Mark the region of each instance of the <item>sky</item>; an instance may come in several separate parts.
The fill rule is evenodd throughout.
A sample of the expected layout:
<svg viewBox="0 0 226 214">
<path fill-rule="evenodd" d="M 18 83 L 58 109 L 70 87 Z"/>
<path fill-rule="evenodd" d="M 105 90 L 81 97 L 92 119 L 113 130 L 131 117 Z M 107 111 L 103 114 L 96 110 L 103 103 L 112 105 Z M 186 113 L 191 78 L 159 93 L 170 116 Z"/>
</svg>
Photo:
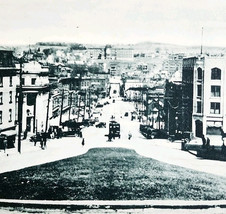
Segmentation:
<svg viewBox="0 0 226 214">
<path fill-rule="evenodd" d="M 33 44 L 37 42 L 48 42 L 52 41 L 59 42 L 73 42 L 87 44 L 131 44 L 148 41 L 192 46 L 201 44 L 211 46 L 222 46 L 226 47 L 226 0 L 0 0 L 0 45 Z M 202 37 L 202 26 L 203 28 L 203 40 Z"/>
</svg>

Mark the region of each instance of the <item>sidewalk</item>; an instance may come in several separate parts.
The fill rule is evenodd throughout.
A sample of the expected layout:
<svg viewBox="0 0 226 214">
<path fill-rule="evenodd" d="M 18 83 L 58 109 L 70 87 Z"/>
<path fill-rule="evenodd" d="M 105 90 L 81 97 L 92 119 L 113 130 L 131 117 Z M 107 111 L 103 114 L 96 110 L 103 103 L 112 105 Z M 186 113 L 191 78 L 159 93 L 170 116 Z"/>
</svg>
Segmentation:
<svg viewBox="0 0 226 214">
<path fill-rule="evenodd" d="M 35 147 L 34 143 L 29 141 L 29 139 L 23 140 L 21 142 L 21 153 L 18 152 L 17 147 L 17 141 L 16 144 L 16 148 L 11 149 L 7 149 L 5 153 L 1 149 L 0 156 L 0 173 L 21 169 L 27 167 L 38 165 L 59 160 L 79 155 L 88 152 L 86 148 L 82 147 L 81 143 L 82 139 L 77 137 L 66 137 L 58 139 L 47 139 L 47 147 L 45 150 L 41 149 L 39 141 Z"/>
</svg>

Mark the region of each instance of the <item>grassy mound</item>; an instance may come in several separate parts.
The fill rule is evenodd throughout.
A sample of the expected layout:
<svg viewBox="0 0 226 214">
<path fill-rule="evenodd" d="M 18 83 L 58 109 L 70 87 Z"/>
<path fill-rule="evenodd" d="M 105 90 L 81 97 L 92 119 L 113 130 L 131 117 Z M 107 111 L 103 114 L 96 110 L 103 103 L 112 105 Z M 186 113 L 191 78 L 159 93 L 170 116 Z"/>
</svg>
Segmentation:
<svg viewBox="0 0 226 214">
<path fill-rule="evenodd" d="M 213 200 L 226 199 L 226 179 L 221 177 L 195 171 L 172 165 L 167 164 L 148 158 L 143 157 L 139 155 L 134 151 L 120 148 L 97 148 L 90 150 L 84 155 L 55 162 L 7 173 L 0 174 L 0 198 L 23 199 L 68 200 L 137 200 L 160 199 L 202 200 Z"/>
</svg>

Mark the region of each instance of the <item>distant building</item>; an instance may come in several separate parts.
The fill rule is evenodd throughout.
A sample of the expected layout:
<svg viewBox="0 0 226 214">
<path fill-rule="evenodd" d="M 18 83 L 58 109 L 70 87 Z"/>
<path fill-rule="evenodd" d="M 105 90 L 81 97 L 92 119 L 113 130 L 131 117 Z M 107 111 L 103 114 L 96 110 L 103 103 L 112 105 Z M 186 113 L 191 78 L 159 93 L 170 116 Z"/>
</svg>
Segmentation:
<svg viewBox="0 0 226 214">
<path fill-rule="evenodd" d="M 14 64 L 13 55 L 13 51 L 0 47 L 0 136 L 6 136 L 8 141 L 8 148 L 13 148 L 15 143 L 15 139 L 16 133 L 15 129 L 16 127 L 15 119 L 16 107 L 16 72 L 17 70 Z M 2 147 L 2 137 L 0 140 L 0 147 Z"/>
<path fill-rule="evenodd" d="M 172 54 L 170 55 L 169 55 L 167 60 L 164 60 L 162 67 L 163 72 L 164 71 L 167 71 L 168 77 L 172 77 L 172 76 L 176 71 L 180 71 L 181 73 L 182 69 L 182 65 L 184 54 Z"/>
</svg>

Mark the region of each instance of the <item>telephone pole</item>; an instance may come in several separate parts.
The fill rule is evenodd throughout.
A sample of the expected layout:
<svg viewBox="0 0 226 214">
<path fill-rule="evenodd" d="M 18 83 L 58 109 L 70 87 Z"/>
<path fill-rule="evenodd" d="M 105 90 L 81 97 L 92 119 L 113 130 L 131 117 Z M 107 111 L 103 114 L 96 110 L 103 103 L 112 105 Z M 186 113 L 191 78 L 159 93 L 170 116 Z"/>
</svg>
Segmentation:
<svg viewBox="0 0 226 214">
<path fill-rule="evenodd" d="M 20 65 L 19 78 L 19 88 L 18 105 L 18 152 L 21 153 L 21 137 L 22 129 L 23 109 L 23 101 L 22 84 L 22 70 L 23 62 L 23 58 L 20 58 L 19 61 Z"/>
<path fill-rule="evenodd" d="M 60 116 L 59 126 L 60 125 L 62 124 L 62 120 L 63 108 L 64 92 L 64 88 L 62 91 L 61 105 Z"/>
<path fill-rule="evenodd" d="M 47 133 L 48 124 L 49 112 L 50 96 L 51 98 L 50 94 L 51 95 L 49 90 L 48 100 L 47 103 L 47 107 L 46 120 L 45 133 Z"/>
</svg>

